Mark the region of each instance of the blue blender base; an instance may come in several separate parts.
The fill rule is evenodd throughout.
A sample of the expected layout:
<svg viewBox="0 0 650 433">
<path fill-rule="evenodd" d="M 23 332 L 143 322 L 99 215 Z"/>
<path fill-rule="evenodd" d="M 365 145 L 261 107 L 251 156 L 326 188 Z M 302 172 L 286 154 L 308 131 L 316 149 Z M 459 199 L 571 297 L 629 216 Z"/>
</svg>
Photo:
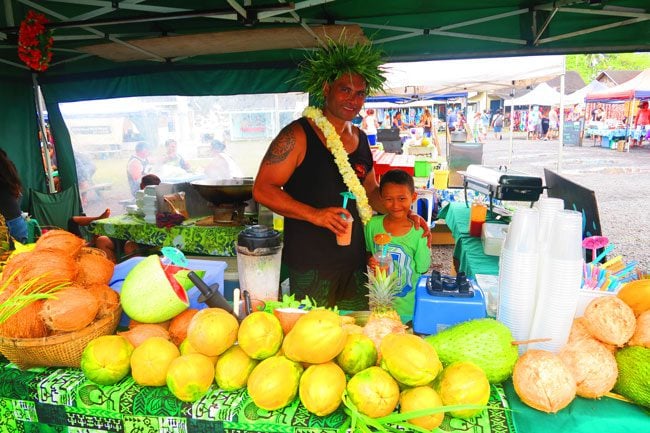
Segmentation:
<svg viewBox="0 0 650 433">
<path fill-rule="evenodd" d="M 414 333 L 428 335 L 435 334 L 452 325 L 469 320 L 487 317 L 485 299 L 483 294 L 479 288 L 472 287 L 473 295 L 464 297 L 459 295 L 457 291 L 450 291 L 444 290 L 434 296 L 428 292 L 427 283 L 431 277 L 427 275 L 422 275 L 419 280 L 416 289 L 413 322 Z"/>
</svg>

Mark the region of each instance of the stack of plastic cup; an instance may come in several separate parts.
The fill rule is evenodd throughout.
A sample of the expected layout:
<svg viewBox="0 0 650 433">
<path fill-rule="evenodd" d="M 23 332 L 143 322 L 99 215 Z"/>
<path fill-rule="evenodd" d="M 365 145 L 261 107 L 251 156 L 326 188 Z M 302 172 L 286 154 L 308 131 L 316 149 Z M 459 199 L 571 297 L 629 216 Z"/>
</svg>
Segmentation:
<svg viewBox="0 0 650 433">
<path fill-rule="evenodd" d="M 540 250 L 543 250 L 551 232 L 553 219 L 556 213 L 564 209 L 564 200 L 557 198 L 541 197 L 537 203 L 537 207 L 539 211 L 539 221 L 538 240 L 540 244 Z"/>
<path fill-rule="evenodd" d="M 578 302 L 582 276 L 582 213 L 569 210 L 558 211 L 553 220 L 553 227 L 550 233 L 546 249 L 541 253 L 538 280 L 538 293 L 535 311 L 529 339 L 550 338 L 549 341 L 528 344 L 528 348 L 541 349 L 557 353 L 567 342 Z"/>
<path fill-rule="evenodd" d="M 520 208 L 514 214 L 501 252 L 499 266 L 499 298 L 497 314 L 497 319 L 508 327 L 511 331 L 515 340 L 527 340 L 529 334 L 535 309 L 539 255 L 537 236 L 539 221 L 539 215 L 537 209 Z M 524 351 L 526 347 L 520 346 L 520 353 Z"/>
</svg>

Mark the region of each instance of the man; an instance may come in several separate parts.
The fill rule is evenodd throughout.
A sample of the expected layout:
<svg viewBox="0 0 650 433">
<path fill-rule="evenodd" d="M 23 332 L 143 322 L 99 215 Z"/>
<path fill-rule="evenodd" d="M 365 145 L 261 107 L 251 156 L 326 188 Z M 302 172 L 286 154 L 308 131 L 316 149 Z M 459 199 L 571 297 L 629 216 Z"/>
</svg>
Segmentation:
<svg viewBox="0 0 650 433">
<path fill-rule="evenodd" d="M 151 167 L 148 160 L 149 152 L 149 145 L 145 142 L 138 142 L 135 147 L 135 155 L 131 156 L 127 163 L 127 176 L 130 190 L 134 198 L 139 188 L 142 177 L 146 174 L 148 174 Z"/>
<path fill-rule="evenodd" d="M 638 132 L 639 136 L 638 140 L 634 139 L 633 138 L 632 147 L 637 146 L 641 146 L 650 125 L 650 110 L 648 107 L 648 101 L 642 101 L 638 106 L 639 109 L 635 117 L 634 124 L 634 129 Z"/>
<path fill-rule="evenodd" d="M 285 217 L 283 262 L 288 270 L 291 290 L 299 299 L 307 295 L 314 298 L 318 304 L 353 310 L 367 309 L 365 251 L 363 225 L 373 213 L 368 204 L 375 209 L 383 211 L 367 136 L 351 123 L 362 107 L 368 92 L 380 89 L 385 79 L 379 69 L 381 62 L 380 55 L 365 45 L 343 46 L 331 42 L 303 64 L 303 82 L 313 98 L 324 101 L 323 113 L 311 107 L 305 110 L 305 116 L 286 126 L 272 142 L 260 166 L 253 189 L 253 195 L 256 201 Z M 337 246 L 336 236 L 345 234 L 347 223 L 342 217 L 354 219 L 350 246 Z M 341 206 L 342 200 L 341 193 L 349 190 L 355 194 L 357 200 L 350 200 L 346 209 Z M 335 58 L 345 58 L 345 62 L 335 62 Z"/>
</svg>

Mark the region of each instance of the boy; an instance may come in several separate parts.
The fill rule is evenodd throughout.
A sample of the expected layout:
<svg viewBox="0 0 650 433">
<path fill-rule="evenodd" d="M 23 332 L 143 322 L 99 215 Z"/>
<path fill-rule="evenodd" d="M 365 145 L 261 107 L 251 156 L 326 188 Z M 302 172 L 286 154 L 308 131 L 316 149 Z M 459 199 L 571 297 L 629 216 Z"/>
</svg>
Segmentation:
<svg viewBox="0 0 650 433">
<path fill-rule="evenodd" d="M 422 236 L 422 229 L 416 229 L 408 216 L 412 205 L 417 198 L 412 177 L 404 171 L 395 169 L 389 171 L 381 177 L 379 189 L 382 202 L 388 213 L 384 215 L 374 216 L 365 227 L 365 236 L 366 248 L 369 255 L 368 265 L 372 271 L 377 264 L 377 260 L 372 256 L 375 252 L 374 236 L 380 233 L 387 233 L 391 236 L 391 240 L 386 246 L 386 253 L 393 259 L 393 272 L 398 272 L 398 279 L 401 290 L 395 301 L 395 309 L 403 320 L 409 320 L 413 315 L 415 295 L 415 288 L 421 274 L 427 271 L 431 262 L 430 250 L 427 244 L 427 238 Z"/>
</svg>

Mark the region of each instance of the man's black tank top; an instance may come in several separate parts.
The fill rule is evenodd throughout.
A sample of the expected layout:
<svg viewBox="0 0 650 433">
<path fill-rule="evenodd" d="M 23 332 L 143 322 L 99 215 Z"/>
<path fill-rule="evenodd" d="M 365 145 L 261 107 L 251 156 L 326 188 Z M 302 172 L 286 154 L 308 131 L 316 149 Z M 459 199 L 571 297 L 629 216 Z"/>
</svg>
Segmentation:
<svg viewBox="0 0 650 433">
<path fill-rule="evenodd" d="M 285 218 L 283 257 L 283 261 L 293 269 L 302 270 L 312 269 L 349 271 L 364 268 L 366 260 L 363 227 L 356 206 L 356 200 L 349 200 L 347 208 L 354 218 L 351 246 L 337 246 L 335 234 L 329 230 L 301 220 Z M 306 133 L 306 150 L 304 159 L 291 176 L 284 186 L 284 190 L 295 199 L 316 208 L 339 207 L 343 204 L 340 193 L 348 190 L 336 165 L 333 156 L 320 139 L 305 117 L 297 120 Z M 357 149 L 349 155 L 349 161 L 362 183 L 372 168 L 373 160 L 365 133 L 359 130 L 359 144 Z"/>
</svg>

